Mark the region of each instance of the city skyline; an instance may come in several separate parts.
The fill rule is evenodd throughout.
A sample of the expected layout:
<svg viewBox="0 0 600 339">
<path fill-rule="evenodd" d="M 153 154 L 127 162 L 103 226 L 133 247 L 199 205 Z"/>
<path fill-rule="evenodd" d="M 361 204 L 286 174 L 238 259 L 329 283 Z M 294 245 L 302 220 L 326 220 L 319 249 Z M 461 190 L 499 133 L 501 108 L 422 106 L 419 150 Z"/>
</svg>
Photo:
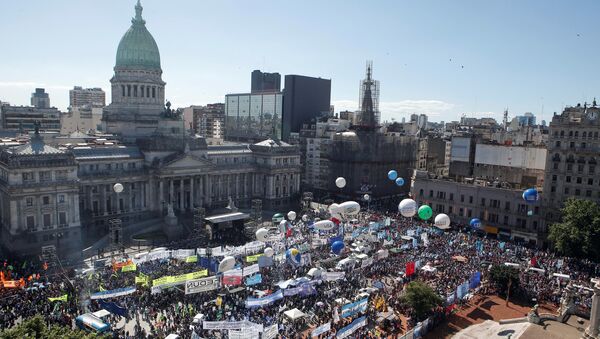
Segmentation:
<svg viewBox="0 0 600 339">
<path fill-rule="evenodd" d="M 332 102 L 337 111 L 358 108 L 358 85 L 363 76 L 365 60 L 374 60 L 374 78 L 381 81 L 381 104 L 382 120 L 407 118 L 413 113 L 426 113 L 432 121 L 457 120 L 463 112 L 470 116 L 490 116 L 500 120 L 503 109 L 508 106 L 511 117 L 531 111 L 541 120 L 549 121 L 554 111 L 560 112 L 564 106 L 592 101 L 599 86 L 587 75 L 594 66 L 593 57 L 600 49 L 592 44 L 596 29 L 591 23 L 598 4 L 591 2 L 582 3 L 578 21 L 565 25 L 563 15 L 571 10 L 566 4 L 532 1 L 522 5 L 518 13 L 513 11 L 510 2 L 501 4 L 469 2 L 461 6 L 435 1 L 424 4 L 400 4 L 384 1 L 376 4 L 352 3 L 349 7 L 333 0 L 319 7 L 286 3 L 272 6 L 270 1 L 250 4 L 229 2 L 211 3 L 179 2 L 175 4 L 144 0 L 144 16 L 161 49 L 163 77 L 169 86 L 166 95 L 175 107 L 222 102 L 226 94 L 244 92 L 250 90 L 250 72 L 255 69 L 283 74 L 297 74 L 332 79 Z M 102 87 L 109 95 L 116 40 L 127 27 L 135 1 L 113 1 L 90 4 L 62 0 L 51 3 L 37 1 L 2 4 L 3 10 L 14 13 L 0 24 L 0 28 L 21 27 L 5 39 L 6 49 L 0 57 L 0 70 L 4 76 L 0 84 L 0 100 L 26 106 L 35 87 L 44 87 L 50 95 L 51 104 L 64 111 L 68 105 L 68 92 L 73 86 Z M 365 13 L 371 11 L 377 19 L 366 27 L 359 25 Z M 70 19 L 71 25 L 55 25 L 57 16 Z M 198 38 L 183 44 L 179 43 L 181 34 Z M 258 48 L 258 53 L 247 53 L 248 48 Z M 265 22 L 272 22 L 272 28 L 265 29 Z M 17 44 L 29 37 L 30 44 Z M 576 49 L 577 63 L 571 62 Z M 225 17 L 208 13 L 228 13 Z M 259 32 L 245 37 L 243 32 Z M 85 40 L 92 41 L 84 45 L 77 43 Z"/>
</svg>

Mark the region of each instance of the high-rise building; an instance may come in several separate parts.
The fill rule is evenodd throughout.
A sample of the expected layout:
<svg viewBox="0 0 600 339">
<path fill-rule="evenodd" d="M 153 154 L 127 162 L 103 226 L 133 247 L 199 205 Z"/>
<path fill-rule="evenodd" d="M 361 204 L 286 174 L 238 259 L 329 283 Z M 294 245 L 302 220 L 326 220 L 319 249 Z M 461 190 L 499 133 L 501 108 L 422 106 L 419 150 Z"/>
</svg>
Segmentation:
<svg viewBox="0 0 600 339">
<path fill-rule="evenodd" d="M 50 108 L 50 103 L 49 94 L 45 92 L 45 88 L 36 88 L 34 93 L 32 93 L 31 100 L 31 105 L 36 108 L 47 109 L 45 108 Z"/>
<path fill-rule="evenodd" d="M 213 104 L 209 104 L 205 106 L 191 106 L 183 109 L 184 120 L 186 121 L 186 128 L 190 126 L 193 132 L 207 139 L 210 139 L 217 142 L 224 139 L 225 119 L 225 105 L 222 103 L 217 103 Z"/>
<path fill-rule="evenodd" d="M 544 187 L 543 192 L 544 204 L 547 209 L 546 218 L 549 223 L 560 219 L 559 211 L 565 200 L 571 197 L 590 200 L 600 203 L 600 168 L 597 164 L 600 160 L 600 109 L 594 101 L 591 107 L 583 106 L 579 104 L 575 107 L 566 107 L 561 115 L 554 114 L 549 127 L 549 134 L 547 146 L 548 150 L 546 161 Z"/>
<path fill-rule="evenodd" d="M 282 136 L 283 140 L 288 140 L 291 133 L 299 133 L 304 123 L 307 123 L 314 119 L 323 115 L 329 115 L 330 107 L 331 85 L 331 80 L 297 75 L 285 75 L 285 81 L 282 126 Z"/>
<path fill-rule="evenodd" d="M 100 88 L 85 88 L 85 89 L 80 86 L 76 86 L 71 90 L 69 91 L 70 101 L 70 107 L 105 107 L 105 92 Z"/>
<path fill-rule="evenodd" d="M 254 142 L 268 138 L 281 139 L 281 120 L 283 105 L 283 94 L 279 92 L 272 93 L 244 94 L 228 94 L 225 98 L 225 138 L 228 140 Z"/>
<path fill-rule="evenodd" d="M 259 70 L 253 70 L 251 77 L 251 94 L 266 92 L 281 92 L 281 75 L 278 73 L 270 73 L 262 72 Z"/>
</svg>

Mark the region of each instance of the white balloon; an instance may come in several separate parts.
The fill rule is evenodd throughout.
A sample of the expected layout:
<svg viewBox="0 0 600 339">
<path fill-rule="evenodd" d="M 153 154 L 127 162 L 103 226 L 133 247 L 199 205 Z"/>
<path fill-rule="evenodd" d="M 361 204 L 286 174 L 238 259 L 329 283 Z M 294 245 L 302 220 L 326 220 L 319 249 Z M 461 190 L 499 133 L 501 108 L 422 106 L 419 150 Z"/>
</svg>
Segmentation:
<svg viewBox="0 0 600 339">
<path fill-rule="evenodd" d="M 316 229 L 321 230 L 328 231 L 334 229 L 336 226 L 334 222 L 329 220 L 323 220 L 315 223 L 314 226 Z"/>
<path fill-rule="evenodd" d="M 230 270 L 234 268 L 236 262 L 234 257 L 230 256 L 227 256 L 220 262 L 219 267 L 219 272 L 224 272 Z"/>
<path fill-rule="evenodd" d="M 339 213 L 339 205 L 335 203 L 332 203 L 328 208 L 329 213 L 331 214 L 335 214 Z"/>
<path fill-rule="evenodd" d="M 290 221 L 291 221 L 295 220 L 297 216 L 296 212 L 292 211 L 291 211 L 289 212 L 288 212 L 287 216 Z"/>
<path fill-rule="evenodd" d="M 302 217 L 302 221 L 307 222 L 309 218 L 308 215 L 303 215 Z"/>
<path fill-rule="evenodd" d="M 364 194 L 363 199 L 366 201 L 368 201 L 370 198 L 369 194 Z"/>
<path fill-rule="evenodd" d="M 450 219 L 448 215 L 441 213 L 443 214 L 439 214 L 435 217 L 434 224 L 435 226 L 442 227 L 446 227 L 450 226 Z"/>
<path fill-rule="evenodd" d="M 265 228 L 261 228 L 256 231 L 256 239 L 263 242 L 267 241 L 268 230 Z"/>
<path fill-rule="evenodd" d="M 117 193 L 121 193 L 124 189 L 123 185 L 120 183 L 116 183 L 115 185 L 114 183 L 113 190 Z"/>
<path fill-rule="evenodd" d="M 360 211 L 360 205 L 358 202 L 352 201 L 347 201 L 339 205 L 339 213 L 343 214 L 344 215 L 354 215 L 359 213 Z"/>
<path fill-rule="evenodd" d="M 274 250 L 272 248 L 268 247 L 264 249 L 264 255 L 268 257 L 272 257 L 274 254 Z"/>
<path fill-rule="evenodd" d="M 346 185 L 346 179 L 342 177 L 338 177 L 335 181 L 335 185 L 339 188 L 344 188 Z"/>
<path fill-rule="evenodd" d="M 279 225 L 279 229 L 282 233 L 287 231 L 287 227 L 288 221 L 284 220 L 282 220 Z"/>
<path fill-rule="evenodd" d="M 407 217 L 413 217 L 417 212 L 417 202 L 411 199 L 403 199 L 400 203 L 398 207 L 399 210 L 402 216 Z"/>
</svg>

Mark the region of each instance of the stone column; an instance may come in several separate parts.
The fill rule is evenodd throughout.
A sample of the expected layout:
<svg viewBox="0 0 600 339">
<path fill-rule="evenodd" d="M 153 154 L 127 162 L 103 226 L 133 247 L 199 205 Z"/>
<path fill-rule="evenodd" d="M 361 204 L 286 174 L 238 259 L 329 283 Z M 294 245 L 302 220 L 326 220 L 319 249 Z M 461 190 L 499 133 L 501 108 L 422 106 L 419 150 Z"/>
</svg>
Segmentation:
<svg viewBox="0 0 600 339">
<path fill-rule="evenodd" d="M 212 202 L 212 180 L 210 175 L 206 175 L 206 204 L 207 202 L 208 206 L 211 206 Z"/>
<path fill-rule="evenodd" d="M 185 206 L 184 191 L 184 179 L 183 177 L 179 179 L 180 183 L 180 193 L 179 191 L 180 200 L 179 207 L 181 211 L 183 211 Z"/>
<path fill-rule="evenodd" d="M 163 211 L 164 193 L 164 180 L 161 178 L 159 178 L 159 197 L 158 201 L 160 210 L 162 216 Z"/>
<path fill-rule="evenodd" d="M 594 294 L 592 298 L 592 304 L 590 316 L 590 320 L 589 325 L 585 331 L 583 338 L 590 339 L 594 338 L 595 339 L 599 338 L 600 326 L 600 282 L 596 282 L 594 286 Z"/>
<path fill-rule="evenodd" d="M 169 201 L 167 201 L 171 204 L 174 204 L 174 180 L 173 178 L 169 178 L 170 182 L 170 190 Z"/>
<path fill-rule="evenodd" d="M 17 210 L 17 201 L 13 200 L 10 200 L 10 217 L 11 231 L 16 231 L 19 227 L 19 220 L 21 217 Z M 38 217 L 36 214 L 36 218 L 35 222 L 39 225 L 40 225 L 39 215 Z M 25 224 L 24 228 L 26 229 L 27 225 Z"/>
<path fill-rule="evenodd" d="M 194 183 L 195 177 L 193 176 L 191 177 L 190 178 L 190 206 L 189 206 L 191 210 L 193 209 L 194 205 L 194 197 L 195 193 L 194 188 Z"/>
</svg>

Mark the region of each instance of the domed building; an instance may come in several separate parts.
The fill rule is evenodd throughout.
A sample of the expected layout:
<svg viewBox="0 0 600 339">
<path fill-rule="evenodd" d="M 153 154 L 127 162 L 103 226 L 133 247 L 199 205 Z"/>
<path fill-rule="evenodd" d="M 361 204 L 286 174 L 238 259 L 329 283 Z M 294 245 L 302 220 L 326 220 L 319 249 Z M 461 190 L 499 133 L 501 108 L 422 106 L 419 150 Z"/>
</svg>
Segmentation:
<svg viewBox="0 0 600 339">
<path fill-rule="evenodd" d="M 162 71 L 160 61 L 160 54 L 157 43 L 146 27 L 146 23 L 142 16 L 143 8 L 138 0 L 135 9 L 135 16 L 131 21 L 131 27 L 125 32 L 118 45 L 114 70 L 114 75 L 111 80 L 112 96 L 112 102 L 104 110 L 102 119 L 104 131 L 118 135 L 125 140 L 134 141 L 140 137 L 146 137 L 157 133 L 164 134 L 183 134 L 183 123 L 179 117 L 165 109 L 165 83 L 162 79 Z"/>
</svg>

